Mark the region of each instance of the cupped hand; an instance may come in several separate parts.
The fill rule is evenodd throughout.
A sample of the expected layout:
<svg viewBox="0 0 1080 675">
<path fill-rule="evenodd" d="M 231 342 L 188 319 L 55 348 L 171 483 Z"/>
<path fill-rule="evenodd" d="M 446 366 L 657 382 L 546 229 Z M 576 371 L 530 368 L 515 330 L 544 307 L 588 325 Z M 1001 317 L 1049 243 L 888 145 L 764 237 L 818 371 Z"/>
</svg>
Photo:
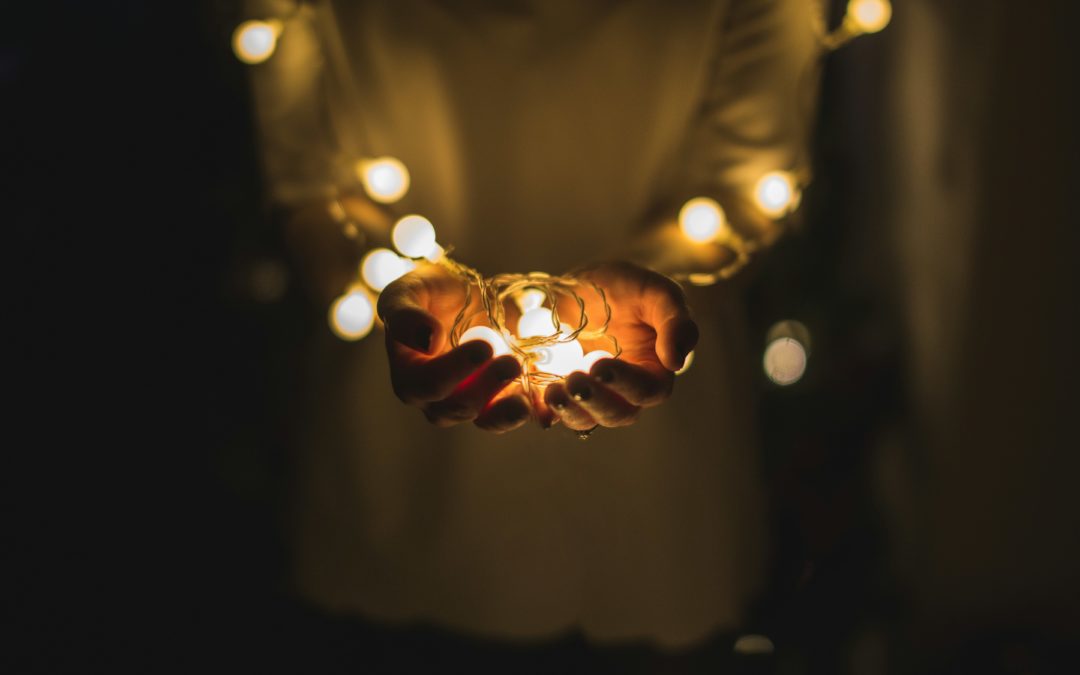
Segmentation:
<svg viewBox="0 0 1080 675">
<path fill-rule="evenodd" d="M 521 373 L 520 362 L 511 354 L 492 359 L 492 349 L 486 342 L 474 341 L 451 348 L 449 336 L 454 320 L 466 300 L 466 283 L 438 265 L 422 263 L 417 269 L 387 286 L 379 296 L 378 313 L 386 325 L 386 343 L 394 392 L 403 402 L 421 408 L 429 421 L 439 426 L 450 426 L 469 421 L 486 430 L 499 433 L 514 429 L 527 421 L 532 407 L 516 381 Z M 474 288 L 473 302 L 477 302 Z"/>
<path fill-rule="evenodd" d="M 622 350 L 618 359 L 603 359 L 594 364 L 588 373 L 576 372 L 546 388 L 543 400 L 566 426 L 575 430 L 588 430 L 598 425 L 608 427 L 625 426 L 634 422 L 642 409 L 660 405 L 672 393 L 674 373 L 684 365 L 687 356 L 697 343 L 698 329 L 689 312 L 682 289 L 668 277 L 628 262 L 613 262 L 591 266 L 573 273 L 578 279 L 595 284 L 604 290 L 611 312 L 608 333 L 617 339 Z M 583 284 L 579 293 L 585 301 L 591 327 L 603 317 L 603 299 L 587 284 Z M 561 308 L 559 316 L 573 325 L 572 311 Z M 586 344 L 586 349 L 611 349 L 602 339 L 594 345 Z"/>
</svg>

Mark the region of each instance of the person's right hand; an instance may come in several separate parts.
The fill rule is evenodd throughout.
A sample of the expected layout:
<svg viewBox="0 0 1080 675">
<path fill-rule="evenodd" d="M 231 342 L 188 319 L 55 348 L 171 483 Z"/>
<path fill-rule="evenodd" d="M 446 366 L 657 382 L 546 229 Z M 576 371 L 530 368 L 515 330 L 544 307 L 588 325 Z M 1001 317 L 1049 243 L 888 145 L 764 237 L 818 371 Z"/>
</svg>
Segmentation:
<svg viewBox="0 0 1080 675">
<path fill-rule="evenodd" d="M 451 349 L 449 335 L 451 327 L 466 298 L 466 287 L 463 281 L 438 265 L 423 263 L 416 269 L 383 289 L 378 302 L 378 314 L 386 325 L 386 343 L 394 392 L 403 402 L 421 408 L 429 421 L 438 426 L 449 426 L 469 421 L 486 430 L 501 433 L 519 427 L 528 420 L 531 408 L 519 385 L 510 387 L 521 374 L 521 367 L 515 356 L 507 355 L 492 359 L 492 347 L 483 341 L 472 341 Z M 480 302 L 473 288 L 472 303 Z"/>
</svg>

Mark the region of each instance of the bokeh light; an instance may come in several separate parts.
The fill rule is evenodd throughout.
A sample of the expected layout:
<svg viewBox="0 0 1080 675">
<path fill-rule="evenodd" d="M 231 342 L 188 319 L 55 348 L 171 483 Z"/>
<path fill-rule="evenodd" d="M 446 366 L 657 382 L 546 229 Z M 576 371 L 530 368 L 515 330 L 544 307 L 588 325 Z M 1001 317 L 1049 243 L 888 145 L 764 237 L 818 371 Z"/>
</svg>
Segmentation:
<svg viewBox="0 0 1080 675">
<path fill-rule="evenodd" d="M 767 215 L 774 218 L 784 215 L 793 208 L 798 196 L 794 180 L 790 173 L 782 171 L 774 171 L 764 174 L 756 185 L 754 191 L 754 199 L 759 208 Z"/>
<path fill-rule="evenodd" d="M 430 256 L 438 247 L 434 225 L 427 219 L 418 215 L 409 215 L 400 219 L 394 226 L 392 232 L 392 240 L 395 247 L 401 254 L 411 258 L 421 258 Z"/>
<path fill-rule="evenodd" d="M 408 191 L 410 184 L 410 175 L 404 164 L 398 159 L 391 157 L 381 157 L 376 159 L 362 160 L 357 164 L 357 173 L 368 196 L 376 202 L 387 204 L 399 201 Z"/>
<path fill-rule="evenodd" d="M 705 197 L 697 197 L 686 202 L 680 210 L 678 218 L 680 228 L 686 237 L 697 243 L 703 243 L 715 240 L 720 235 L 725 224 L 725 216 L 723 210 L 715 200 Z"/>
<path fill-rule="evenodd" d="M 847 7 L 846 17 L 850 24 L 862 33 L 875 33 L 887 26 L 891 18 L 892 10 L 891 4 L 886 0 L 850 0 Z"/>
<path fill-rule="evenodd" d="M 361 275 L 363 279 L 371 289 L 378 292 L 394 281 L 415 268 L 415 264 L 411 261 L 403 258 L 386 248 L 377 248 L 370 251 L 364 258 L 361 264 Z"/>
<path fill-rule="evenodd" d="M 255 20 L 250 20 L 242 23 L 234 30 L 232 43 L 235 55 L 241 61 L 248 64 L 256 64 L 267 60 L 274 53 L 280 28 L 280 23 Z"/>
<path fill-rule="evenodd" d="M 360 289 L 352 289 L 335 300 L 329 309 L 329 320 L 331 328 L 336 335 L 343 340 L 352 341 L 358 340 L 366 336 L 371 330 L 374 324 L 375 312 L 371 297 L 364 291 Z"/>
</svg>

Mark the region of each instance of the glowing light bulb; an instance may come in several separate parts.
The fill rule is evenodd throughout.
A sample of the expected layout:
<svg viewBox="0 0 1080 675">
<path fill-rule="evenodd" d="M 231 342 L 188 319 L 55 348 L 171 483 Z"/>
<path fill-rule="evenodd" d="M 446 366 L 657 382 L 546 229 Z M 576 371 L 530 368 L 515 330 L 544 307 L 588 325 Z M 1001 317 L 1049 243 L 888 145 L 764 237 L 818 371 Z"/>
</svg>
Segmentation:
<svg viewBox="0 0 1080 675">
<path fill-rule="evenodd" d="M 544 307 L 536 307 L 523 313 L 517 324 L 517 336 L 524 338 L 555 335 L 556 331 L 552 310 Z"/>
<path fill-rule="evenodd" d="M 579 365 L 575 370 L 579 370 L 588 373 L 596 362 L 602 359 L 609 358 L 614 358 L 614 355 L 605 350 L 593 350 L 583 356 Z"/>
<path fill-rule="evenodd" d="M 388 285 L 405 274 L 415 269 L 415 265 L 412 261 L 402 258 L 392 251 L 384 248 L 377 248 L 369 252 L 364 258 L 361 264 L 361 275 L 363 279 L 371 289 L 378 292 L 382 290 Z"/>
<path fill-rule="evenodd" d="M 740 636 L 734 643 L 733 648 L 735 653 L 743 655 L 750 655 L 771 654 L 774 650 L 773 642 L 766 635 L 752 634 Z"/>
<path fill-rule="evenodd" d="M 467 342 L 477 340 L 487 342 L 493 348 L 493 357 L 510 354 L 512 350 L 503 335 L 488 326 L 477 325 L 467 329 L 460 337 L 459 344 L 463 344 Z"/>
<path fill-rule="evenodd" d="M 239 61 L 249 64 L 256 64 L 268 60 L 275 50 L 277 39 L 282 27 L 279 21 L 268 21 L 250 20 L 242 23 L 234 30 L 232 43 L 234 52 Z"/>
<path fill-rule="evenodd" d="M 440 250 L 436 241 L 435 229 L 429 220 L 419 215 L 409 215 L 400 219 L 394 226 L 392 232 L 393 243 L 400 253 L 411 258 L 418 258 L 427 257 L 434 254 Z"/>
<path fill-rule="evenodd" d="M 368 196 L 376 202 L 389 204 L 400 200 L 408 191 L 410 184 L 410 175 L 404 164 L 398 159 L 391 157 L 381 157 L 376 159 L 362 160 L 357 164 L 356 171 Z"/>
<path fill-rule="evenodd" d="M 582 346 L 578 340 L 573 340 L 566 342 L 560 342 L 535 349 L 538 358 L 534 363 L 536 370 L 558 376 L 565 376 L 579 369 L 584 355 Z"/>
<path fill-rule="evenodd" d="M 546 295 L 542 290 L 535 288 L 526 288 L 515 296 L 515 301 L 520 310 L 524 313 L 541 307 L 546 299 Z"/>
<path fill-rule="evenodd" d="M 674 373 L 677 376 L 681 375 L 688 371 L 694 361 L 695 355 L 695 351 L 690 351 L 687 355 L 682 366 Z"/>
<path fill-rule="evenodd" d="M 854 28 L 863 33 L 874 33 L 883 29 L 889 22 L 891 18 L 892 8 L 889 0 L 850 0 L 847 7 L 846 18 Z"/>
<path fill-rule="evenodd" d="M 723 210 L 715 200 L 705 197 L 697 197 L 686 202 L 680 210 L 678 219 L 680 227 L 685 236 L 694 242 L 702 243 L 714 240 L 720 235 L 726 221 Z"/>
<path fill-rule="evenodd" d="M 366 336 L 371 330 L 374 324 L 375 312 L 371 298 L 363 290 L 356 289 L 347 292 L 335 300 L 329 311 L 330 326 L 334 333 L 343 340 L 352 341 L 358 340 Z"/>
<path fill-rule="evenodd" d="M 782 386 L 787 386 L 795 383 L 803 376 L 807 363 L 807 355 L 805 347 L 796 339 L 789 337 L 780 337 L 770 342 L 765 351 L 763 361 L 764 371 L 771 381 Z"/>
<path fill-rule="evenodd" d="M 755 199 L 759 208 L 767 215 L 774 218 L 783 215 L 793 207 L 797 198 L 797 194 L 794 180 L 790 173 L 780 171 L 775 171 L 764 174 L 758 182 L 754 190 Z"/>
</svg>

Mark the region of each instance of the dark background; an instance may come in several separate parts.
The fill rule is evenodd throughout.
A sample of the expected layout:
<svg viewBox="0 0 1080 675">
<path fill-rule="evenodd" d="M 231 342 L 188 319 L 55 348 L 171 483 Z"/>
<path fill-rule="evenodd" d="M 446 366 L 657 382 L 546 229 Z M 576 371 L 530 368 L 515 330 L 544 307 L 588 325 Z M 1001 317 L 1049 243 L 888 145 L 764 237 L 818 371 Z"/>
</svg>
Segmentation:
<svg viewBox="0 0 1080 675">
<path fill-rule="evenodd" d="M 666 672 L 676 666 L 641 645 L 597 654 L 572 635 L 552 645 L 510 649 L 421 627 L 396 628 L 333 619 L 303 607 L 290 593 L 282 531 L 290 448 L 289 403 L 297 375 L 293 355 L 324 319 L 297 288 L 277 220 L 262 191 L 244 66 L 232 57 L 228 39 L 242 16 L 239 3 L 57 2 L 10 7 L 2 24 L 3 208 L 10 307 L 7 313 L 9 426 L 4 455 L 11 569 L 5 604 L 16 628 L 7 672 L 268 670 L 407 669 L 460 659 L 474 666 L 523 660 L 544 671 L 569 658 L 627 672 Z M 815 337 L 807 378 L 786 390 L 760 382 L 763 459 L 773 500 L 775 562 L 769 591 L 754 610 L 753 626 L 778 644 L 775 657 L 731 667 L 784 673 L 1074 672 L 1079 629 L 1080 509 L 1076 495 L 1077 268 L 1076 11 L 1070 2 L 923 2 L 896 3 L 893 26 L 827 57 L 816 143 L 816 181 L 806 195 L 803 227 L 769 255 L 747 289 L 757 341 L 777 319 L 799 318 Z M 284 274 L 283 291 L 269 294 L 258 280 Z"/>
</svg>

